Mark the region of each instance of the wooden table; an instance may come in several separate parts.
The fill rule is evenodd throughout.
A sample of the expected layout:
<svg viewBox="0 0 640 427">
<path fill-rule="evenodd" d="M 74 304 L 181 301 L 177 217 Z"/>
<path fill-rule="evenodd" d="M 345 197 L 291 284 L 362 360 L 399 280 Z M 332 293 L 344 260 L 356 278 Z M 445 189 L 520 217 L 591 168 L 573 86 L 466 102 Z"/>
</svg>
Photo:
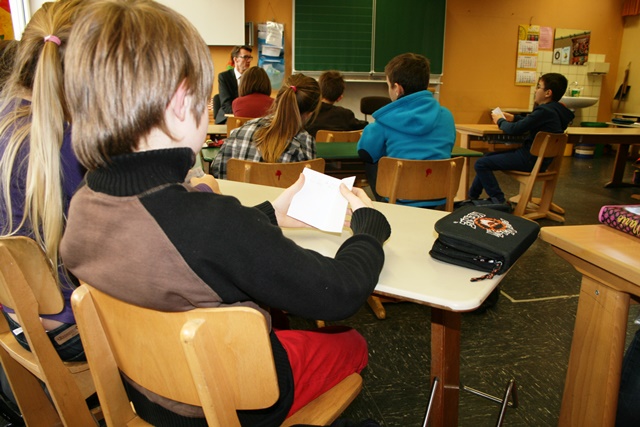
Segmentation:
<svg viewBox="0 0 640 427">
<path fill-rule="evenodd" d="M 610 182 L 606 183 L 604 187 L 615 187 L 633 185 L 622 181 L 624 174 L 626 161 L 629 151 L 629 145 L 640 144 L 640 128 L 606 128 L 584 127 L 568 127 L 566 132 L 569 136 L 568 143 L 574 144 L 620 144 L 618 148 Z M 460 124 L 455 127 L 461 137 L 459 145 L 463 148 L 472 148 L 472 142 L 488 136 L 505 134 L 494 124 Z M 467 191 L 470 185 L 470 160 L 466 159 L 463 168 L 463 175 L 461 181 L 461 187 Z M 457 198 L 465 198 L 466 194 L 459 193 Z"/>
<path fill-rule="evenodd" d="M 640 252 L 640 239 L 601 224 L 593 225 L 542 227 L 541 238 L 551 244 L 555 252 L 570 263 L 583 275 L 568 368 L 562 402 L 559 426 L 613 426 L 615 422 L 622 361 L 624 351 L 630 295 L 640 296 L 640 263 L 638 259 Z"/>
<path fill-rule="evenodd" d="M 461 312 L 474 310 L 486 299 L 504 276 L 497 276 L 493 279 L 471 283 L 470 279 L 483 273 L 438 261 L 430 257 L 428 253 L 437 235 L 434 230 L 434 223 L 448 212 L 374 202 L 375 207 L 385 214 L 391 225 L 392 235 L 384 245 L 385 263 L 375 291 L 395 298 L 431 306 L 431 378 L 438 377 L 440 382 L 436 390 L 430 426 L 456 426 L 458 419 L 460 344 Z M 351 235 L 350 229 L 340 234 L 322 232 L 314 229 L 286 229 L 285 234 L 303 247 L 315 250 L 324 255 L 333 257 L 343 241 Z M 237 197 L 244 205 L 253 206 L 267 200 L 274 200 L 283 189 L 222 180 L 218 180 L 223 193 Z"/>
</svg>

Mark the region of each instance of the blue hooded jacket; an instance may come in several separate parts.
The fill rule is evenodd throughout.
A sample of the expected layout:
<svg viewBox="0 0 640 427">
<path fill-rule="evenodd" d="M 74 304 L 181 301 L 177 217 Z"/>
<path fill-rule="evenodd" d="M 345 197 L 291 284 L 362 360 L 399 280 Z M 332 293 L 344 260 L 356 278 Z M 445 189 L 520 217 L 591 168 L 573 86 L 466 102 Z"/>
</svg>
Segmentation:
<svg viewBox="0 0 640 427">
<path fill-rule="evenodd" d="M 453 116 L 449 110 L 441 106 L 428 90 L 418 92 L 404 96 L 390 103 L 373 113 L 374 122 L 365 127 L 357 147 L 361 157 L 366 161 L 378 162 L 381 157 L 385 156 L 397 158 L 417 160 L 436 160 L 450 158 L 452 149 L 456 138 L 456 131 Z"/>
</svg>

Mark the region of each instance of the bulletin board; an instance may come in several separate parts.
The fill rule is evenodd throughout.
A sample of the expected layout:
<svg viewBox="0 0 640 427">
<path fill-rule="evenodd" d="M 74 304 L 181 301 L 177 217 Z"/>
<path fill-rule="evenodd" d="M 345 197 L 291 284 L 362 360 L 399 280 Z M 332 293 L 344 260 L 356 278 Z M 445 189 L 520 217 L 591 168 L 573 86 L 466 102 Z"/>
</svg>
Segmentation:
<svg viewBox="0 0 640 427">
<path fill-rule="evenodd" d="M 398 54 L 409 52 L 421 54 L 430 59 L 432 74 L 442 74 L 443 64 L 446 0 L 324 0 L 320 2 L 316 0 L 292 0 L 294 9 L 293 66 L 294 71 L 305 72 L 323 71 L 332 69 L 348 73 L 383 73 L 386 63 Z"/>
</svg>

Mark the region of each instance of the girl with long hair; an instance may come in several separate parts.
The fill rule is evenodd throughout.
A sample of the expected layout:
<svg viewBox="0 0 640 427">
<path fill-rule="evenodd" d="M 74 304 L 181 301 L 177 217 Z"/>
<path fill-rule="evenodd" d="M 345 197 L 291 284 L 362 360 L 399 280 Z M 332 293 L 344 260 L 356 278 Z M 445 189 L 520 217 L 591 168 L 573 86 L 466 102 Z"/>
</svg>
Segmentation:
<svg viewBox="0 0 640 427">
<path fill-rule="evenodd" d="M 64 53 L 74 17 L 82 0 L 60 0 L 43 4 L 26 26 L 17 50 L 13 70 L 1 94 L 0 113 L 0 237 L 13 236 L 26 236 L 32 238 L 41 246 L 49 260 L 65 300 L 64 311 L 54 315 L 42 316 L 42 323 L 62 359 L 69 361 L 85 360 L 70 303 L 70 297 L 76 285 L 62 265 L 58 251 L 64 228 L 70 198 L 84 177 L 84 171 L 72 151 L 68 109 L 65 101 L 63 71 Z M 10 307 L 3 307 L 3 312 L 13 331 L 19 327 L 16 317 Z M 28 345 L 23 333 L 14 334 L 19 343 L 28 350 Z M 65 339 L 54 339 L 63 332 Z"/>
<path fill-rule="evenodd" d="M 306 123 L 314 119 L 320 105 L 320 89 L 316 80 L 303 74 L 296 74 L 288 77 L 279 91 L 272 107 L 271 113 L 267 116 L 249 121 L 242 126 L 232 131 L 221 148 L 213 163 L 213 175 L 218 178 L 226 179 L 226 164 L 229 158 L 235 158 L 259 162 L 279 163 L 303 161 L 316 158 L 315 140 L 305 129 Z"/>
</svg>

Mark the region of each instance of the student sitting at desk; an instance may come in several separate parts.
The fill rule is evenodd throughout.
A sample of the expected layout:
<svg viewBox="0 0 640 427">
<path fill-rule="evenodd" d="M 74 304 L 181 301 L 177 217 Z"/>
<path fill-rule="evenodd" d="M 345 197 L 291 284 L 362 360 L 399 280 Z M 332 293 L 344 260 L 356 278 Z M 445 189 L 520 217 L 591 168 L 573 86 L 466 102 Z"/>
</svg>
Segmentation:
<svg viewBox="0 0 640 427">
<path fill-rule="evenodd" d="M 311 135 L 315 137 L 318 130 L 350 131 L 363 129 L 367 125 L 366 121 L 357 119 L 351 110 L 339 106 L 333 105 L 342 99 L 345 88 L 345 83 L 342 75 L 337 71 L 326 71 L 321 74 L 318 80 L 322 98 L 322 103 L 317 116 L 314 121 L 307 126 L 307 130 Z"/>
<path fill-rule="evenodd" d="M 272 90 L 269 78 L 265 70 L 259 67 L 250 67 L 243 75 L 240 82 L 239 91 L 239 97 L 233 101 L 232 106 L 234 116 L 241 117 L 255 118 L 265 116 L 272 105 L 274 100 L 270 95 Z"/>
<path fill-rule="evenodd" d="M 114 297 L 152 309 L 174 311 L 230 305 L 275 307 L 302 317 L 335 320 L 353 315 L 364 303 L 376 285 L 384 260 L 383 242 L 390 236 L 390 227 L 385 217 L 373 207 L 363 190 L 340 188 L 352 207 L 352 236 L 345 241 L 333 259 L 300 247 L 284 236 L 279 226 L 300 227 L 305 225 L 285 215 L 293 196 L 304 185 L 304 176 L 275 200 L 251 208 L 242 206 L 236 198 L 202 191 L 208 187 L 183 183 L 207 132 L 207 104 L 212 84 L 213 68 L 208 47 L 193 26 L 185 18 L 160 3 L 143 0 L 109 0 L 88 3 L 73 29 L 67 49 L 66 87 L 74 126 L 73 144 L 81 162 L 89 169 L 85 185 L 74 195 L 60 252 L 71 271 L 84 281 Z M 271 339 L 281 396 L 274 406 L 257 411 L 240 411 L 241 425 L 280 425 L 286 417 L 352 373 L 362 371 L 368 359 L 366 340 L 352 328 L 336 330 L 271 330 Z M 126 380 L 128 393 L 139 416 L 152 425 L 207 426 L 201 408 L 170 401 Z M 305 76 L 296 76 L 283 88 L 292 98 L 309 96 Z M 113 91 L 121 96 L 107 96 Z"/>
<path fill-rule="evenodd" d="M 476 175 L 469 190 L 469 199 L 478 199 L 483 190 L 487 193 L 492 203 L 501 204 L 507 203 L 504 195 L 493 172 L 497 170 L 512 170 L 530 172 L 533 168 L 537 158 L 530 153 L 530 149 L 537 132 L 563 133 L 575 115 L 559 101 L 566 91 L 568 82 L 563 75 L 556 73 L 549 73 L 540 77 L 534 96 L 535 107 L 531 113 L 525 116 L 515 116 L 509 113 L 503 113 L 504 117 L 498 114 L 492 113 L 492 119 L 505 134 L 514 135 L 529 134 L 520 148 L 511 151 L 488 154 L 476 161 L 475 166 Z M 542 164 L 543 172 L 553 160 L 549 158 L 544 160 Z"/>
<path fill-rule="evenodd" d="M 385 69 L 391 102 L 373 113 L 374 122 L 366 127 L 358 143 L 358 154 L 364 160 L 368 181 L 375 196 L 375 183 L 377 175 L 377 162 L 384 156 L 404 159 L 423 160 L 449 159 L 456 137 L 456 131 L 453 116 L 449 110 L 441 106 L 428 89 L 430 74 L 429 60 L 424 56 L 412 53 L 397 55 L 386 65 Z M 420 206 L 433 206 L 441 204 L 438 200 L 420 203 Z"/>
<path fill-rule="evenodd" d="M 279 91 L 277 95 L 270 115 L 249 121 L 242 126 L 234 130 L 225 141 L 213 162 L 212 173 L 217 178 L 226 179 L 226 163 L 231 158 L 235 158 L 257 162 L 280 163 L 310 160 L 316 157 L 315 139 L 304 129 L 304 124 L 315 116 L 319 107 L 320 99 L 320 92 L 318 84 L 315 79 L 301 74 L 296 74 L 288 77 Z"/>
</svg>

